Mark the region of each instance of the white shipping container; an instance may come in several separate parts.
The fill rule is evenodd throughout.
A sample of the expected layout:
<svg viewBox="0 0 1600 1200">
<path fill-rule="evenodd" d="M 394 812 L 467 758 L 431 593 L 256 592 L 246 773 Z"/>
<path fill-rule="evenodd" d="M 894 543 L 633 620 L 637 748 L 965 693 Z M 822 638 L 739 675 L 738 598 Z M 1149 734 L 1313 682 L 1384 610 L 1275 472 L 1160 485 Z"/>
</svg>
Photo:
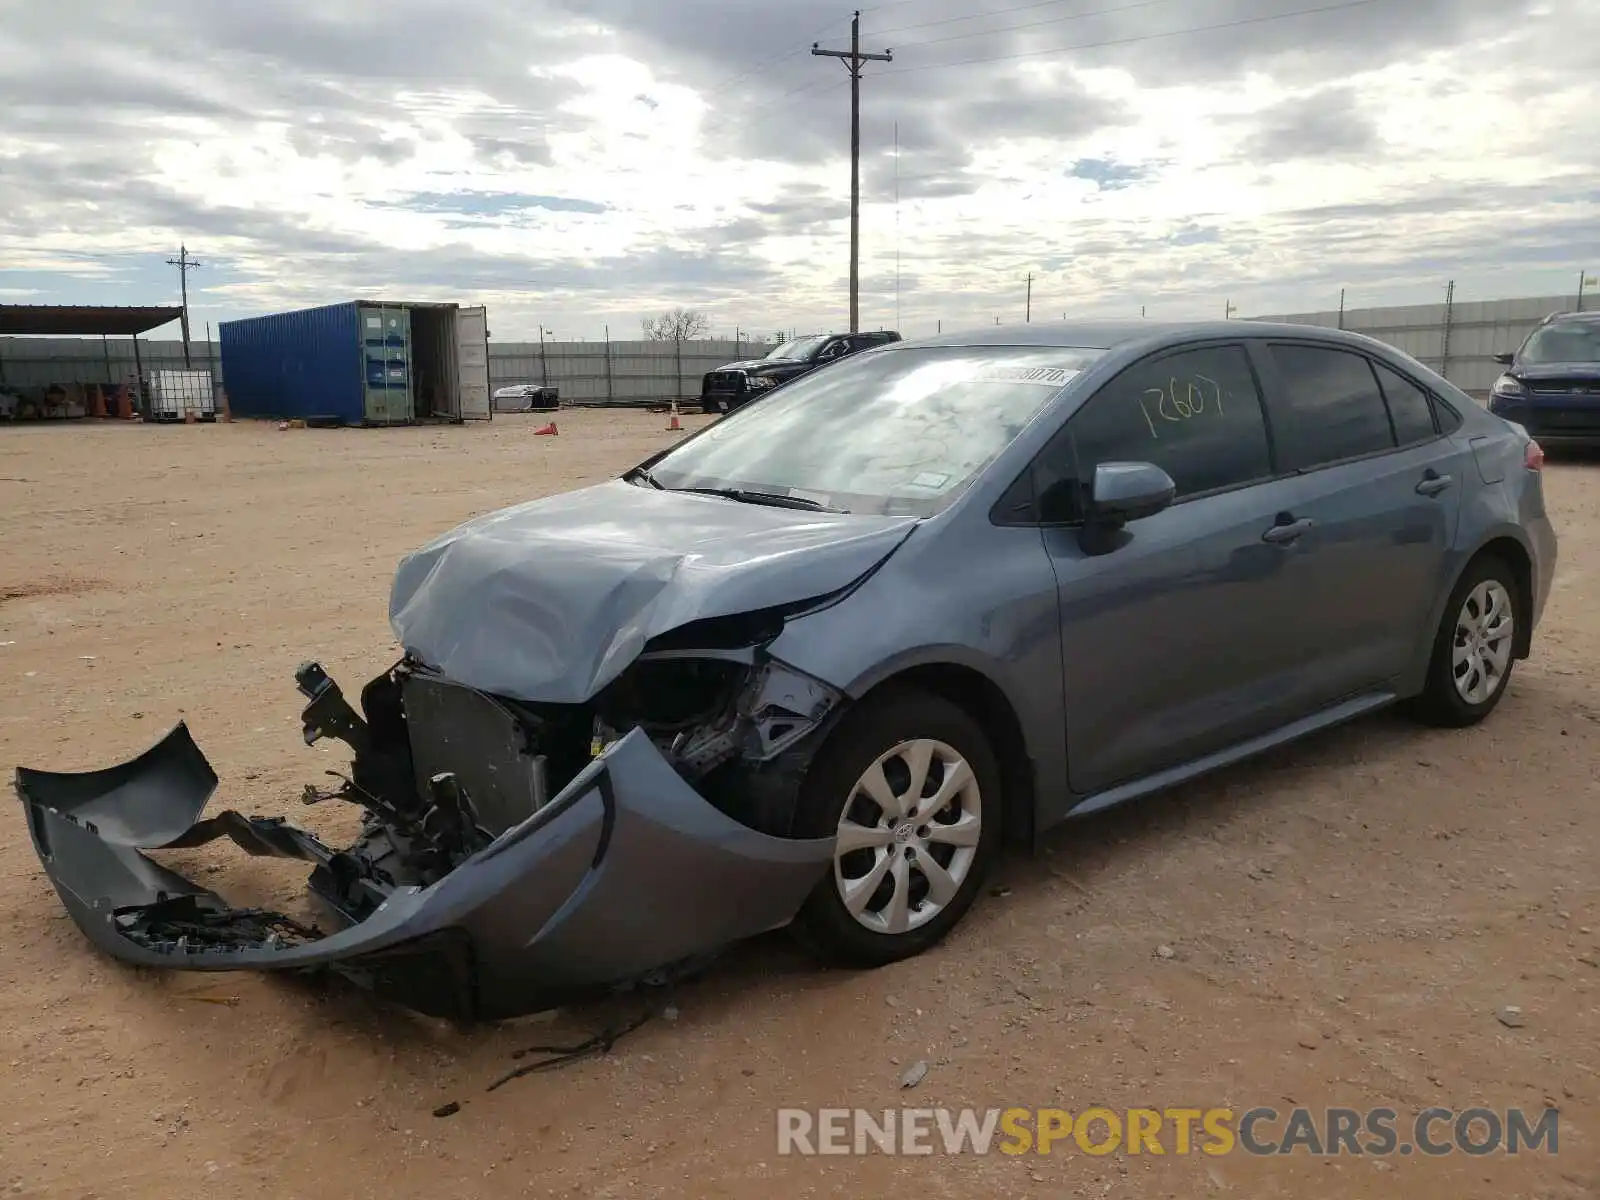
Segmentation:
<svg viewBox="0 0 1600 1200">
<path fill-rule="evenodd" d="M 192 411 L 196 420 L 214 420 L 216 411 L 215 394 L 210 370 L 158 370 L 152 373 L 151 386 L 151 413 L 156 420 L 184 421 Z"/>
</svg>

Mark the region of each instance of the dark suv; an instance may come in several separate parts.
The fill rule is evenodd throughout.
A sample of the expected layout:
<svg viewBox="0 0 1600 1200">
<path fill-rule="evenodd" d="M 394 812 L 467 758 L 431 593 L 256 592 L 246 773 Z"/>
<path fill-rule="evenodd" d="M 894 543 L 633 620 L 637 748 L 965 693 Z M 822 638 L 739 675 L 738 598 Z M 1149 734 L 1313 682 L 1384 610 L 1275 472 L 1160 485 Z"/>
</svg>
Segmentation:
<svg viewBox="0 0 1600 1200">
<path fill-rule="evenodd" d="M 701 399 L 704 412 L 727 413 L 789 381 L 829 363 L 862 351 L 902 340 L 899 332 L 881 331 L 855 334 L 817 335 L 793 339 L 776 347 L 763 358 L 726 364 L 703 376 Z"/>
<path fill-rule="evenodd" d="M 1498 354 L 1494 358 L 1508 368 L 1493 385 L 1489 405 L 1490 412 L 1523 426 L 1532 436 L 1547 440 L 1574 439 L 1600 442 L 1600 312 L 1568 312 L 1549 315 L 1515 353 Z"/>
</svg>

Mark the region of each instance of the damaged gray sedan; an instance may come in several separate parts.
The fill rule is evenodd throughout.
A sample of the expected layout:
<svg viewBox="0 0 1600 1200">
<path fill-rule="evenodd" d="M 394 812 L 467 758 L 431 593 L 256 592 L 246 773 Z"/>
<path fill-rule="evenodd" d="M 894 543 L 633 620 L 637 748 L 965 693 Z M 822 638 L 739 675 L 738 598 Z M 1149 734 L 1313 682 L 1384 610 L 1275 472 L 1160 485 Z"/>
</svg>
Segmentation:
<svg viewBox="0 0 1600 1200">
<path fill-rule="evenodd" d="M 129 963 L 196 970 L 331 970 L 422 1012 L 464 1020 L 504 1018 L 683 974 L 734 942 L 788 924 L 829 961 L 872 966 L 923 952 L 962 919 L 1004 841 L 1027 842 L 1061 820 L 1154 790 L 1402 698 L 1443 723 L 1471 724 L 1496 705 L 1547 597 L 1556 551 L 1540 492 L 1538 446 L 1417 363 L 1353 334 L 1242 323 L 1165 327 L 1144 323 L 998 330 L 871 350 L 788 385 L 608 482 L 474 519 L 404 559 L 394 580 L 389 615 L 405 656 L 350 698 L 314 662 L 299 669 L 306 743 L 338 738 L 353 754 L 343 786 L 305 798 L 363 809 L 361 836 L 337 848 L 277 817 L 202 816 L 218 779 L 182 724 L 138 760 L 87 775 L 19 769 L 16 782 L 39 856 L 73 919 L 97 947 Z M 226 838 L 250 853 L 304 860 L 331 932 L 271 911 L 235 907 L 148 856 Z"/>
</svg>

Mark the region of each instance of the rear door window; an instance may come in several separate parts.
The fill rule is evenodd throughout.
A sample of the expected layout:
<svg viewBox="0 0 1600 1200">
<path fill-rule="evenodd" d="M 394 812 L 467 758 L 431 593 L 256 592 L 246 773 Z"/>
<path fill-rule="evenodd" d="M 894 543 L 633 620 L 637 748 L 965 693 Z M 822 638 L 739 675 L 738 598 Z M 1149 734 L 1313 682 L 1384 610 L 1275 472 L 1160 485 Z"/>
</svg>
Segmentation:
<svg viewBox="0 0 1600 1200">
<path fill-rule="evenodd" d="M 1134 364 L 1093 395 L 1068 422 L 1075 451 L 1078 479 L 1086 491 L 1098 463 L 1118 461 L 1150 462 L 1164 469 L 1176 483 L 1178 498 L 1238 486 L 1273 475 L 1263 406 L 1246 351 L 1240 345 L 1218 345 L 1171 352 Z"/>
<path fill-rule="evenodd" d="M 1374 361 L 1373 365 L 1387 403 L 1399 446 L 1409 446 L 1430 440 L 1436 436 L 1433 408 L 1428 395 L 1423 389 L 1382 363 Z"/>
<path fill-rule="evenodd" d="M 1278 372 L 1282 393 L 1273 397 L 1273 431 L 1280 469 L 1304 470 L 1392 449 L 1397 445 L 1385 400 L 1368 359 L 1360 354 L 1337 348 L 1294 344 L 1272 344 L 1269 351 Z"/>
</svg>

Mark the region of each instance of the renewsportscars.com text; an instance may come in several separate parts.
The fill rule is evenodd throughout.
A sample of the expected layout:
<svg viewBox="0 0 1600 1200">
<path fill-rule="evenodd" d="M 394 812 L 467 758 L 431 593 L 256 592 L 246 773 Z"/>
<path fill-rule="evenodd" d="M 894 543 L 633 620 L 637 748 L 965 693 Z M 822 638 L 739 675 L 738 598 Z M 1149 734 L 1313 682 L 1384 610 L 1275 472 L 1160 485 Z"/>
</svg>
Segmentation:
<svg viewBox="0 0 1600 1200">
<path fill-rule="evenodd" d="M 1079 1153 L 1098 1156 L 1120 1151 L 1132 1155 L 1290 1155 L 1421 1156 L 1558 1153 L 1559 1110 L 1540 1110 L 1432 1107 L 1405 1115 L 1392 1108 L 1296 1108 L 1282 1112 L 1274 1108 L 1089 1108 L 1076 1113 L 1064 1109 L 1011 1107 L 984 1109 L 780 1109 L 776 1118 L 779 1155 L 955 1155 Z"/>
</svg>

